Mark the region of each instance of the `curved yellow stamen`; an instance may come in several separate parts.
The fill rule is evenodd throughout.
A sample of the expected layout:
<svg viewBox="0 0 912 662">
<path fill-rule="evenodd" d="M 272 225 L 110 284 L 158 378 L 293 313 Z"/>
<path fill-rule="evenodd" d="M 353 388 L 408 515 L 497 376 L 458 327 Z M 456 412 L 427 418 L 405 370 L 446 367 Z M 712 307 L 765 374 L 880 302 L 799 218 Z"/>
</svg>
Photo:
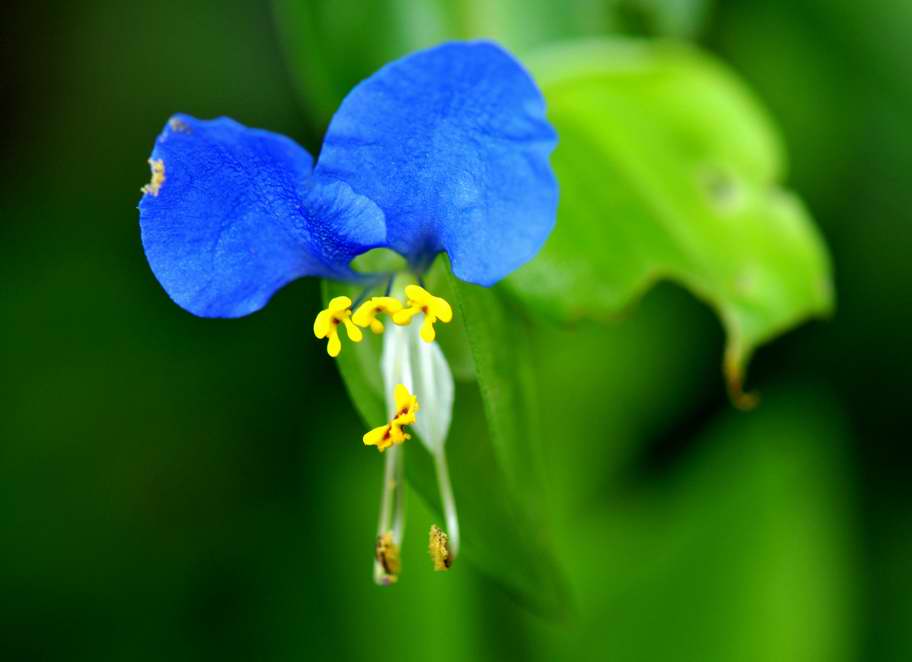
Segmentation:
<svg viewBox="0 0 912 662">
<path fill-rule="evenodd" d="M 400 444 L 412 437 L 403 429 L 407 425 L 413 424 L 416 419 L 416 414 L 420 408 L 416 397 L 403 385 L 399 383 L 394 390 L 394 398 L 396 405 L 396 412 L 390 422 L 384 425 L 374 428 L 363 435 L 362 440 L 364 445 L 377 447 L 380 453 L 395 444 Z"/>
<path fill-rule="evenodd" d="M 393 321 L 398 325 L 403 326 L 409 324 L 414 316 L 421 312 L 425 315 L 420 331 L 421 338 L 426 342 L 434 342 L 436 335 L 434 324 L 439 321 L 445 323 L 452 321 L 452 309 L 449 303 L 443 298 L 434 296 L 418 285 L 410 285 L 405 288 L 408 305 L 393 315 Z"/>
<path fill-rule="evenodd" d="M 315 336 L 319 339 L 328 338 L 327 351 L 332 358 L 338 356 L 341 350 L 341 341 L 339 337 L 338 328 L 340 324 L 344 325 L 349 339 L 353 342 L 360 342 L 363 338 L 362 331 L 351 321 L 351 298 L 344 296 L 340 296 L 332 299 L 325 310 L 321 311 L 316 317 L 313 328 Z"/>
<path fill-rule="evenodd" d="M 373 297 L 362 304 L 355 312 L 352 317 L 352 321 L 360 327 L 366 327 L 370 326 L 372 332 L 376 334 L 382 333 L 384 329 L 383 323 L 376 318 L 378 314 L 383 313 L 394 315 L 402 309 L 403 305 L 399 300 L 392 297 Z"/>
<path fill-rule="evenodd" d="M 417 398 L 403 385 L 399 383 L 394 390 L 394 399 L 396 406 L 396 414 L 393 421 L 401 425 L 406 425 L 413 424 L 416 419 L 416 415 L 420 408 Z"/>
</svg>

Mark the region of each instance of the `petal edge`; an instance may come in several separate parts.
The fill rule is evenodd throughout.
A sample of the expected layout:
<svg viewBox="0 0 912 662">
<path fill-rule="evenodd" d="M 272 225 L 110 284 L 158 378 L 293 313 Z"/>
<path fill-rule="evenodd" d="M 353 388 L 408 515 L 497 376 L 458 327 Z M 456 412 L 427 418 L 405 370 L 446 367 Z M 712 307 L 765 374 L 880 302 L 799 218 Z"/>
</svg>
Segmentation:
<svg viewBox="0 0 912 662">
<path fill-rule="evenodd" d="M 312 179 L 312 157 L 290 138 L 267 131 L 248 128 L 230 119 L 199 120 L 186 115 L 174 115 L 156 141 L 151 158 L 162 171 L 145 190 L 139 205 L 142 242 L 151 268 L 171 299 L 190 312 L 203 317 L 240 317 L 262 308 L 276 290 L 300 276 L 313 275 L 344 279 L 355 276 L 347 265 L 353 257 L 383 242 L 386 227 L 380 209 L 342 183 L 331 182 L 319 187 Z"/>
</svg>

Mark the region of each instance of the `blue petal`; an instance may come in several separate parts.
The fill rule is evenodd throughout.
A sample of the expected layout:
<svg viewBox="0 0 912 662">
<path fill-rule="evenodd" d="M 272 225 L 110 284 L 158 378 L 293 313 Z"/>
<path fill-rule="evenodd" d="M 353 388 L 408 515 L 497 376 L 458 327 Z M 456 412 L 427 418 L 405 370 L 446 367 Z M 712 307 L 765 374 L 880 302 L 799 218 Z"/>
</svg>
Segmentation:
<svg viewBox="0 0 912 662">
<path fill-rule="evenodd" d="M 227 117 L 204 122 L 182 114 L 172 117 L 156 142 L 150 163 L 161 163 L 164 179 L 147 187 L 139 206 L 142 239 L 148 261 L 158 280 L 176 303 L 194 314 L 209 317 L 239 317 L 260 309 L 277 289 L 300 276 L 311 275 L 342 279 L 357 277 L 347 266 L 353 257 L 385 242 L 385 224 L 380 208 L 342 182 L 321 182 L 311 176 L 312 157 L 288 137 L 243 126 Z"/>
<path fill-rule="evenodd" d="M 420 266 L 441 249 L 448 252 L 455 276 L 483 285 L 490 285 L 533 257 L 554 227 L 558 188 L 547 158 L 557 142 L 555 132 L 545 118 L 544 100 L 531 78 L 516 60 L 495 44 L 484 42 L 448 43 L 389 64 L 356 87 L 343 102 L 330 125 L 315 172 L 348 182 L 357 193 L 367 196 L 379 205 L 386 217 L 388 245 Z"/>
</svg>

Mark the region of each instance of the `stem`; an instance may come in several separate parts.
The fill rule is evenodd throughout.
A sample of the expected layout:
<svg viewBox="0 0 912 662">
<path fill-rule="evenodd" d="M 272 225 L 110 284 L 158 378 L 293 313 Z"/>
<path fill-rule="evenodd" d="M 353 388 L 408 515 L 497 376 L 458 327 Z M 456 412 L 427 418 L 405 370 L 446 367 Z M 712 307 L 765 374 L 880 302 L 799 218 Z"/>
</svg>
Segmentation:
<svg viewBox="0 0 912 662">
<path fill-rule="evenodd" d="M 443 448 L 433 455 L 442 505 L 446 522 L 446 531 L 448 538 L 450 552 L 453 558 L 458 557 L 459 543 L 459 526 L 455 503 L 449 476 L 447 461 Z"/>
</svg>

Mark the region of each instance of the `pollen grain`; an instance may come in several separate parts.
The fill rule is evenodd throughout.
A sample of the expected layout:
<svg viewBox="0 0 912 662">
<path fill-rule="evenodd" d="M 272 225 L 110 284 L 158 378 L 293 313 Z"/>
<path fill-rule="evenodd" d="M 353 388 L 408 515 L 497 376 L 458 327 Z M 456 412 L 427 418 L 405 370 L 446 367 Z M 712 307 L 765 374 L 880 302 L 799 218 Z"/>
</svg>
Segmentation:
<svg viewBox="0 0 912 662">
<path fill-rule="evenodd" d="M 159 159 L 151 159 L 148 161 L 151 167 L 152 175 L 150 183 L 142 187 L 141 191 L 146 194 L 157 196 L 165 180 L 165 168 L 163 160 Z"/>
</svg>

